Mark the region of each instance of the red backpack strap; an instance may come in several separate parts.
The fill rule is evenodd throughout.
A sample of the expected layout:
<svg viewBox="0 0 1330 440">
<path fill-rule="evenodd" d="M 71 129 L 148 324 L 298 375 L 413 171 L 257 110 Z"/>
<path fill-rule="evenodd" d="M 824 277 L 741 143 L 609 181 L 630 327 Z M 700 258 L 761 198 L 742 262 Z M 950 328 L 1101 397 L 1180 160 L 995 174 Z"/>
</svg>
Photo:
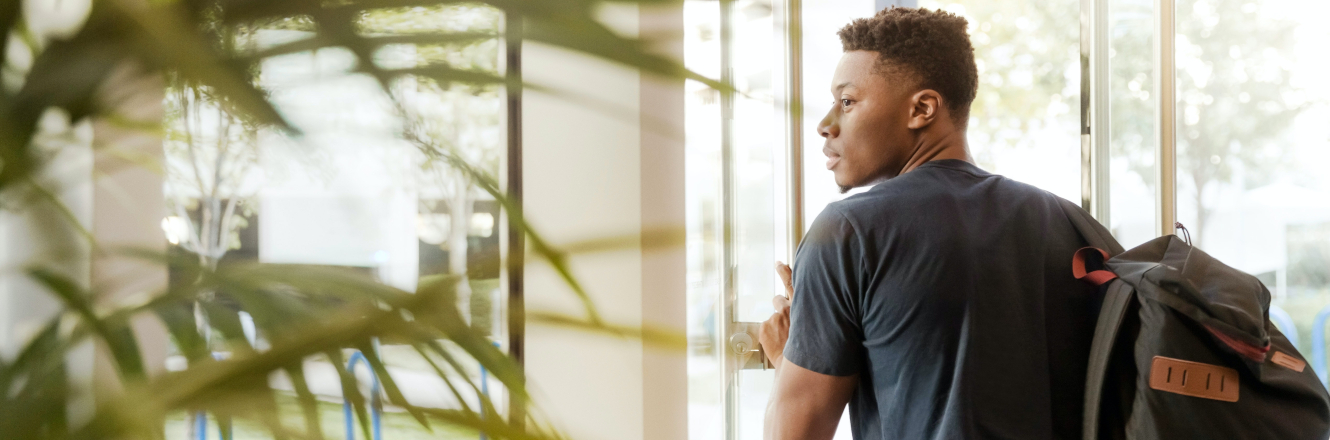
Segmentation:
<svg viewBox="0 0 1330 440">
<path fill-rule="evenodd" d="M 1073 256 L 1073 274 L 1076 279 L 1088 282 L 1097 286 L 1101 286 L 1118 277 L 1111 271 L 1101 269 L 1095 270 L 1088 270 L 1087 265 L 1089 256 L 1096 252 L 1101 257 L 1100 261 L 1106 261 L 1109 257 L 1108 253 L 1101 249 L 1093 247 L 1085 247 L 1076 251 Z"/>
</svg>

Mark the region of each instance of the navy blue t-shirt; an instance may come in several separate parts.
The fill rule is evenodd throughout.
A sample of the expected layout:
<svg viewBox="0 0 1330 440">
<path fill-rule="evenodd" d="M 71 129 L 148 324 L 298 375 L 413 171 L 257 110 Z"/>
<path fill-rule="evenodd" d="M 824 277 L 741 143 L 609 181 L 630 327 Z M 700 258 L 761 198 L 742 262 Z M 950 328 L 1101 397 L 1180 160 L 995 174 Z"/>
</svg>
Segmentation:
<svg viewBox="0 0 1330 440">
<path fill-rule="evenodd" d="M 789 337 L 784 356 L 795 364 L 818 373 L 839 376 L 858 375 L 859 384 L 849 405 L 855 439 L 1079 439 L 1086 365 L 1096 317 L 1097 289 L 1072 278 L 1071 255 L 1085 243 L 1059 207 L 1059 198 L 1045 191 L 984 171 L 963 160 L 937 160 L 829 206 L 816 218 L 799 249 L 793 267 L 794 296 Z"/>
</svg>

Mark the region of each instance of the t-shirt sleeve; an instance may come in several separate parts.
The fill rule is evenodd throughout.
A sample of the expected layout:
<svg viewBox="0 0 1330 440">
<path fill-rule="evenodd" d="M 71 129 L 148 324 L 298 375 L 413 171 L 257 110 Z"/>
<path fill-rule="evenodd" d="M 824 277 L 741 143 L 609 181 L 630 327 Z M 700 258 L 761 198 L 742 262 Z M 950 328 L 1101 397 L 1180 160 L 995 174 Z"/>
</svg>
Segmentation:
<svg viewBox="0 0 1330 440">
<path fill-rule="evenodd" d="M 791 362 L 808 370 L 832 376 L 847 376 L 859 373 L 863 366 L 864 353 L 863 334 L 860 322 L 860 265 L 863 257 L 861 241 L 848 219 L 832 206 L 822 212 L 813 223 L 801 244 L 792 267 L 793 273 L 794 297 L 791 307 L 791 325 L 784 355 Z"/>
</svg>

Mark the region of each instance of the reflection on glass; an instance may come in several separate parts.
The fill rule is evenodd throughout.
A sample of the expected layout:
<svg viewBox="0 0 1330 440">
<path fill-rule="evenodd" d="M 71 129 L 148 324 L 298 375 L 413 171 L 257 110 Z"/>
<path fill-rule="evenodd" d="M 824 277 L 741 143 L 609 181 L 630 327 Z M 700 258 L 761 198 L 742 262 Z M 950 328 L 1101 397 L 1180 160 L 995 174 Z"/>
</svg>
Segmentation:
<svg viewBox="0 0 1330 440">
<path fill-rule="evenodd" d="M 1303 352 L 1309 353 L 1313 319 L 1330 301 L 1330 179 L 1322 169 L 1330 158 L 1330 87 L 1323 80 L 1330 75 L 1330 60 L 1324 55 L 1330 32 L 1322 21 L 1330 8 L 1321 1 L 1207 0 L 1177 3 L 1178 152 L 1178 218 L 1190 229 L 1194 244 L 1228 264 L 1259 277 L 1274 295 L 1274 303 L 1289 313 L 1297 325 Z"/>
<path fill-rule="evenodd" d="M 1109 0 L 1110 123 L 1109 164 L 1109 228 L 1123 246 L 1130 248 L 1157 236 L 1158 191 L 1156 158 L 1158 149 L 1155 112 L 1157 105 L 1154 96 L 1153 2 L 1149 0 Z"/>
</svg>

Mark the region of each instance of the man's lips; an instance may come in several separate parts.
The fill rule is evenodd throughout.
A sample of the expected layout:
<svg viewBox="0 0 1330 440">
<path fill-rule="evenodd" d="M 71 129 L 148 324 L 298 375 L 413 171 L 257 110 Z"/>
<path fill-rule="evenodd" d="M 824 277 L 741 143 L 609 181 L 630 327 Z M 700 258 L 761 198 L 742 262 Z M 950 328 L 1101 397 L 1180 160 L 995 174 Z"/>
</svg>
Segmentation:
<svg viewBox="0 0 1330 440">
<path fill-rule="evenodd" d="M 841 156 L 828 148 L 824 147 L 823 150 L 823 154 L 827 156 L 826 167 L 828 170 L 832 170 L 837 163 L 841 160 Z"/>
</svg>

